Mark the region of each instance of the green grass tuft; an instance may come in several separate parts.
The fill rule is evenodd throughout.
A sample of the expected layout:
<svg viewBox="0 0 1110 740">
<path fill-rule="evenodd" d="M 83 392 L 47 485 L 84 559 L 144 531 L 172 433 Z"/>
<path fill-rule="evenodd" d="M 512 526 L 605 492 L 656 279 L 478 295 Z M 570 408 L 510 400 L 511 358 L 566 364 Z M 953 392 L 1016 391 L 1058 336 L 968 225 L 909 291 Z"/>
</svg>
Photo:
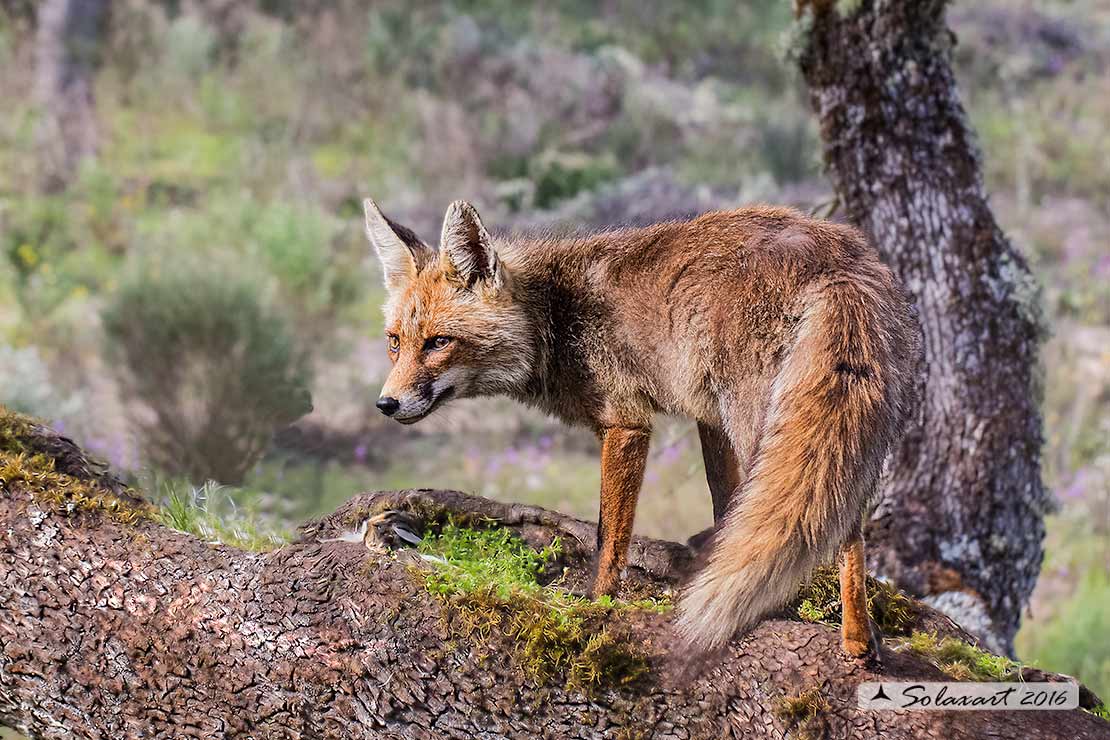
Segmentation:
<svg viewBox="0 0 1110 740">
<path fill-rule="evenodd" d="M 916 631 L 909 636 L 895 643 L 895 650 L 909 650 L 922 656 L 953 679 L 967 681 L 1019 681 L 1022 665 L 1011 659 L 993 654 L 953 637 L 939 638 L 936 634 Z"/>
<path fill-rule="evenodd" d="M 648 657 L 642 646 L 618 635 L 612 627 L 615 613 L 636 608 L 661 613 L 671 607 L 666 598 L 626 602 L 606 597 L 592 601 L 551 585 L 541 585 L 539 577 L 561 553 L 558 540 L 538 552 L 504 528 L 476 529 L 461 527 L 450 520 L 438 534 L 428 534 L 420 548 L 423 553 L 438 556 L 445 561 L 422 573 L 428 590 L 447 604 L 455 626 L 466 636 L 488 637 L 496 630 L 513 638 L 513 658 L 526 676 L 539 684 L 561 676 L 567 686 L 589 689 L 633 684 L 649 671 Z"/>
<path fill-rule="evenodd" d="M 273 550 L 289 541 L 291 535 L 286 531 L 269 525 L 252 512 L 239 506 L 229 490 L 211 481 L 198 488 L 179 481 L 162 482 L 161 504 L 155 515 L 155 520 L 169 528 L 195 536 L 208 542 L 254 551 Z"/>
</svg>

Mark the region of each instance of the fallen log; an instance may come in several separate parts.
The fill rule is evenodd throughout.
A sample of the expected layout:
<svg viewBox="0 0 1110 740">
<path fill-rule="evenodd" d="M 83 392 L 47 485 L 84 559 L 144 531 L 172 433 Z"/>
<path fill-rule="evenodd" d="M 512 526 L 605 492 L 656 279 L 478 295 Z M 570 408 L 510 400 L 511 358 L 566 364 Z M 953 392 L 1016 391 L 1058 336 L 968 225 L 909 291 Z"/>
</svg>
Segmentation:
<svg viewBox="0 0 1110 740">
<path fill-rule="evenodd" d="M 881 665 L 863 665 L 840 654 L 836 627 L 784 614 L 734 642 L 697 675 L 672 671 L 668 610 L 621 603 L 583 604 L 570 621 L 545 621 L 545 604 L 514 593 L 445 593 L 429 587 L 447 577 L 437 560 L 344 535 L 384 512 L 399 512 L 428 539 L 447 526 L 509 531 L 535 548 L 560 543 L 538 579 L 571 592 L 587 581 L 596 525 L 536 507 L 501 503 L 450 491 L 415 490 L 359 494 L 331 515 L 303 526 L 296 541 L 268 552 L 252 552 L 207 542 L 159 524 L 152 506 L 86 457 L 71 441 L 9 414 L 0 427 L 0 724 L 37 738 L 224 737 L 266 738 L 591 738 L 851 737 L 855 738 L 1110 737 L 1110 724 L 1085 711 L 867 712 L 856 707 L 856 684 L 876 680 L 945 680 L 946 676 L 923 654 L 885 649 Z M 628 597 L 662 605 L 694 564 L 693 551 L 681 544 L 636 538 L 627 581 Z M 910 628 L 967 639 L 967 634 L 938 613 L 914 602 Z M 1064 680 L 1043 673 L 1036 680 Z"/>
</svg>

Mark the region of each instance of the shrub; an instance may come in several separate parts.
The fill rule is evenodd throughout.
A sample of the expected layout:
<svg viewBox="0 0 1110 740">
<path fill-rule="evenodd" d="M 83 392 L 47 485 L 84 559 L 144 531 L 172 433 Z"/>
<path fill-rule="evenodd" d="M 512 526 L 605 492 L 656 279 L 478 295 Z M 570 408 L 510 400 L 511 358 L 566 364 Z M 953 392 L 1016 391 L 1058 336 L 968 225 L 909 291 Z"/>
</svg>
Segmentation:
<svg viewBox="0 0 1110 740">
<path fill-rule="evenodd" d="M 1046 669 L 1076 676 L 1104 699 L 1110 689 L 1110 577 L 1093 567 L 1080 582 L 1074 594 L 1064 600 L 1055 614 L 1032 624 L 1018 635 L 1018 648 L 1022 657 Z"/>
<path fill-rule="evenodd" d="M 78 394 L 62 395 L 52 382 L 48 368 L 36 347 L 16 348 L 0 343 L 0 376 L 4 381 L 0 386 L 0 405 L 14 411 L 38 416 L 48 421 L 55 422 L 78 413 L 82 405 L 82 398 Z"/>
<path fill-rule="evenodd" d="M 257 266 L 275 279 L 280 302 L 296 308 L 294 315 L 296 326 L 302 337 L 327 328 L 335 313 L 359 299 L 362 287 L 356 260 L 362 257 L 362 233 L 355 228 L 357 249 L 345 249 L 335 244 L 343 223 L 317 207 L 279 201 L 265 202 L 247 195 L 221 194 L 197 208 L 166 213 L 163 217 L 151 220 L 141 232 L 143 238 L 158 244 L 160 253 L 205 251 L 210 254 L 234 254 L 233 258 Z"/>
<path fill-rule="evenodd" d="M 787 184 L 802 181 L 819 171 L 819 144 L 815 127 L 808 112 L 800 105 L 783 104 L 775 111 L 762 113 L 757 116 L 756 125 L 758 146 L 761 162 L 778 184 Z"/>
<path fill-rule="evenodd" d="M 549 151 L 540 156 L 533 164 L 533 178 L 535 182 L 535 206 L 542 209 L 548 208 L 583 191 L 592 190 L 616 176 L 616 163 L 611 158 L 595 157 L 581 153 L 564 153 Z"/>
<path fill-rule="evenodd" d="M 289 424 L 311 409 L 307 358 L 297 347 L 287 322 L 264 303 L 258 282 L 239 276 L 221 274 L 213 268 L 187 267 L 142 273 L 126 282 L 102 312 L 109 362 L 117 372 L 125 392 L 138 402 L 131 413 L 147 460 L 166 471 L 200 482 L 210 479 L 236 484 L 260 457 L 276 429 Z"/>
<path fill-rule="evenodd" d="M 120 256 L 128 247 L 128 213 L 118 182 L 109 170 L 90 161 L 82 166 L 78 178 L 64 194 L 15 196 L 6 204 L 0 196 L 0 254 L 1 270 L 11 276 L 13 292 L 27 321 L 46 320 L 70 299 L 82 299 L 114 276 Z"/>
<path fill-rule="evenodd" d="M 64 202 L 54 198 L 27 198 L 19 201 L 3 221 L 0 247 L 13 275 L 16 296 L 25 312 L 31 317 L 47 313 L 61 303 L 69 289 L 73 287 L 68 281 L 59 283 L 58 263 L 75 250 Z"/>
</svg>

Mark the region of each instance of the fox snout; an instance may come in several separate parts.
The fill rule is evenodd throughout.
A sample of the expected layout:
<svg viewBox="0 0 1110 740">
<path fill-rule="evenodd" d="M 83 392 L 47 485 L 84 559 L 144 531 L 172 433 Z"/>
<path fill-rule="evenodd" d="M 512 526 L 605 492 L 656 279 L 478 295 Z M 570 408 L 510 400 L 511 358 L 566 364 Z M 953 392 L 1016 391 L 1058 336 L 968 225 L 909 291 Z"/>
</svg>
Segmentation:
<svg viewBox="0 0 1110 740">
<path fill-rule="evenodd" d="M 434 402 L 430 393 L 416 392 L 400 393 L 396 396 L 392 395 L 393 391 L 384 390 L 375 405 L 386 416 L 392 418 L 401 423 L 408 424 L 416 422 L 428 415 Z"/>
<path fill-rule="evenodd" d="M 441 378 L 434 381 L 421 382 L 409 387 L 395 389 L 388 381 L 375 405 L 384 415 L 404 424 L 412 424 L 425 418 L 456 394 L 456 388 Z"/>
</svg>

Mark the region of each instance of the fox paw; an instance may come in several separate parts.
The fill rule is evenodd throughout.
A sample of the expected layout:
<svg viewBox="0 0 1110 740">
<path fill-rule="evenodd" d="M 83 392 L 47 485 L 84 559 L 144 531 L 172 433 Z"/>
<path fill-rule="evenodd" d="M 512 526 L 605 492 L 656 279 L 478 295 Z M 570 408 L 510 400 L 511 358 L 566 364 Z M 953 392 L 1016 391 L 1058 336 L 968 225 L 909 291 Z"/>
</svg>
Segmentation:
<svg viewBox="0 0 1110 740">
<path fill-rule="evenodd" d="M 842 649 L 849 657 L 858 658 L 864 657 L 873 650 L 870 642 L 844 638 L 842 641 Z"/>
<path fill-rule="evenodd" d="M 844 638 L 841 643 L 842 651 L 850 658 L 868 667 L 877 667 L 882 665 L 881 650 L 875 640 L 860 640 Z"/>
</svg>

